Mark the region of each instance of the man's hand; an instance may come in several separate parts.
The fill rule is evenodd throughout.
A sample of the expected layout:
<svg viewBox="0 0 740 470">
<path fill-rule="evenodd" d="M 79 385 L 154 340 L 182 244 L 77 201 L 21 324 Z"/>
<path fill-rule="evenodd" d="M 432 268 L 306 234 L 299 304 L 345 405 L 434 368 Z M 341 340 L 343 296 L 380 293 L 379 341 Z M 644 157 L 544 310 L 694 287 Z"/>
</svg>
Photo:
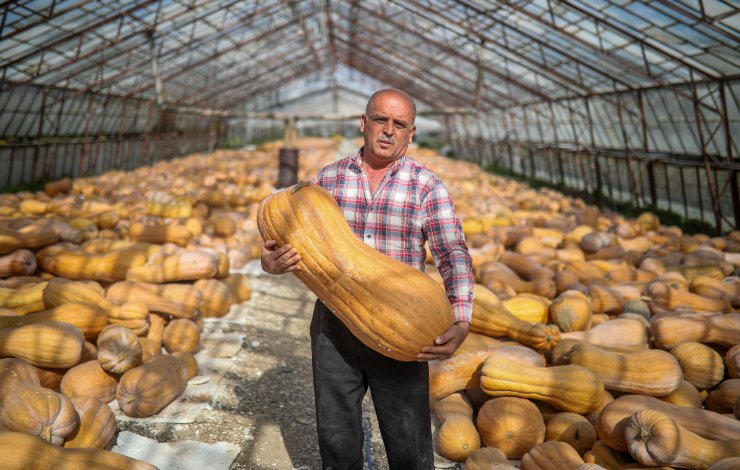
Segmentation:
<svg viewBox="0 0 740 470">
<path fill-rule="evenodd" d="M 274 275 L 283 274 L 287 272 L 296 271 L 300 270 L 300 266 L 298 263 L 301 259 L 296 250 L 288 243 L 278 248 L 276 240 L 266 240 L 263 246 L 261 254 L 261 261 L 262 269 L 266 272 Z"/>
<path fill-rule="evenodd" d="M 421 352 L 417 354 L 417 361 L 441 360 L 449 358 L 460 345 L 468 334 L 470 327 L 470 323 L 466 321 L 460 321 L 455 323 L 441 335 L 435 339 L 435 346 L 423 346 Z"/>
</svg>

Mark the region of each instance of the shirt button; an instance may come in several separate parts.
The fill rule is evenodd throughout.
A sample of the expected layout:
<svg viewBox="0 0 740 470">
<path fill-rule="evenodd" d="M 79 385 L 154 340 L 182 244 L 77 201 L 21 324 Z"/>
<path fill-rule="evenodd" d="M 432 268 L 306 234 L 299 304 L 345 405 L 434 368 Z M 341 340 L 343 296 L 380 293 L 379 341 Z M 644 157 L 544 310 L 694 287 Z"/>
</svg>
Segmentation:
<svg viewBox="0 0 740 470">
<path fill-rule="evenodd" d="M 366 238 L 370 239 L 373 237 L 370 235 L 366 235 Z"/>
</svg>

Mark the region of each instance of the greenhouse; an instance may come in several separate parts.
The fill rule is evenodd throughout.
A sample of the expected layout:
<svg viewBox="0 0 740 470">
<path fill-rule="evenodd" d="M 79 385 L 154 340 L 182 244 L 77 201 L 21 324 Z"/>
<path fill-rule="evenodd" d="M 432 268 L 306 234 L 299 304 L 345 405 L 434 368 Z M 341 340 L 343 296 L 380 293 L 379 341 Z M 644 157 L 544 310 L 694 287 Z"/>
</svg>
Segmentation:
<svg viewBox="0 0 740 470">
<path fill-rule="evenodd" d="M 363 369 L 352 437 L 365 469 L 406 469 L 417 452 L 439 469 L 740 468 L 740 4 L 733 0 L 20 0 L 0 3 L 0 455 L 15 455 L 7 468 L 126 468 L 293 469 L 345 468 L 331 459 L 325 423 L 343 413 L 323 410 L 316 324 L 322 310 L 378 359 L 419 366 L 428 377 L 429 437 L 397 444 L 390 406 L 415 400 L 383 397 L 376 378 Z M 663 439 L 639 439 L 654 432 L 674 432 Z"/>
</svg>

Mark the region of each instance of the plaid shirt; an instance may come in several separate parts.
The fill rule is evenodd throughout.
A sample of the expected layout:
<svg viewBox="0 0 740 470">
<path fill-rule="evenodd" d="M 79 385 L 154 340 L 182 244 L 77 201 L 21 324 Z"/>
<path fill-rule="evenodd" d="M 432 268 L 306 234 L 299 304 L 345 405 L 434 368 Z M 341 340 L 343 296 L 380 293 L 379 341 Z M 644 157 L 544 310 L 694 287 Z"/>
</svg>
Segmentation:
<svg viewBox="0 0 740 470">
<path fill-rule="evenodd" d="M 473 289 L 472 262 L 465 243 L 460 221 L 456 215 L 452 199 L 442 182 L 429 170 L 405 155 L 395 162 L 378 187 L 375 194 L 371 195 L 368 179 L 362 168 L 363 148 L 353 157 L 347 157 L 324 167 L 313 180 L 333 195 L 354 233 L 367 244 L 385 254 L 423 271 L 426 257 L 424 244 L 427 239 L 431 253 L 444 280 L 445 290 L 453 309 L 455 321 L 471 321 L 473 302 Z"/>
</svg>

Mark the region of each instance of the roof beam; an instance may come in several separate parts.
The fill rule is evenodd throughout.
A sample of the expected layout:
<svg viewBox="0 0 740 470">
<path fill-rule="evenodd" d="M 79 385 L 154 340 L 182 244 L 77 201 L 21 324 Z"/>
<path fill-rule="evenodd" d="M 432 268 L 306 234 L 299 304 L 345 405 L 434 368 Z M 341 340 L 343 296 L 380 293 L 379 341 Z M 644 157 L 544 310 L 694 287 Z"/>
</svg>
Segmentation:
<svg viewBox="0 0 740 470">
<path fill-rule="evenodd" d="M 420 39 L 423 42 L 433 45 L 448 54 L 471 64 L 477 67 L 477 61 L 457 51 L 453 48 L 447 45 L 433 39 L 421 33 L 407 28 L 400 23 L 390 18 L 380 14 L 362 5 L 358 4 L 357 8 L 368 13 L 379 20 Z M 536 96 L 543 100 L 547 101 L 552 98 L 546 95 L 541 92 L 513 79 L 490 67 L 486 66 L 485 69 L 488 73 L 513 86 L 522 90 L 531 95 Z"/>
<path fill-rule="evenodd" d="M 566 76 L 555 70 L 544 67 L 542 63 L 534 60 L 518 51 L 513 49 L 508 45 L 508 41 L 500 41 L 484 32 L 477 32 L 455 19 L 443 14 L 436 10 L 428 10 L 440 17 L 442 21 L 435 20 L 422 13 L 422 6 L 417 0 L 396 3 L 408 11 L 432 22 L 436 25 L 454 33 L 446 23 L 452 23 L 489 44 L 493 44 L 496 47 L 486 47 L 487 51 L 501 56 L 532 72 L 550 76 L 556 82 L 565 88 L 572 87 L 577 87 L 589 93 L 591 89 L 575 82 L 572 77 Z M 522 35 L 540 46 L 553 51 L 574 63 L 593 71 L 610 80 L 615 77 L 610 77 L 594 66 L 570 54 L 555 47 L 550 43 L 513 27 L 497 18 L 485 15 L 505 30 L 514 30 L 518 35 Z M 466 2 L 461 2 L 466 8 L 470 8 L 478 14 L 484 14 L 483 10 L 478 9 Z M 504 50 L 510 53 L 510 58 L 497 51 Z M 617 82 L 626 87 L 629 86 L 617 77 Z M 415 8 L 409 8 L 406 4 L 413 4 Z"/>
<path fill-rule="evenodd" d="M 92 0 L 83 0 L 53 12 L 51 16 L 44 17 L 39 21 L 28 23 L 4 35 L 0 33 L 0 41 L 10 39 L 16 35 L 48 22 L 52 19 L 83 7 Z M 5 6 L 8 12 L 12 2 L 7 2 Z"/>
<path fill-rule="evenodd" d="M 41 46 L 30 49 L 19 57 L 17 57 L 0 64 L 0 68 L 10 67 L 38 54 L 54 48 L 65 42 L 69 41 L 111 22 L 116 21 L 120 16 L 125 16 L 160 0 L 145 0 L 137 3 L 134 6 L 107 16 L 102 19 L 88 23 L 85 27 L 74 31 L 73 33 L 67 34 L 62 37 L 45 44 Z"/>
<path fill-rule="evenodd" d="M 247 45 L 264 39 L 291 26 L 297 24 L 298 19 L 294 18 L 286 22 L 269 30 L 258 34 L 246 40 L 237 43 L 225 49 L 208 56 L 193 63 L 183 68 L 178 68 L 163 77 L 163 81 L 170 80 L 197 67 L 222 56 L 227 53 L 241 48 Z M 124 96 L 132 96 L 147 90 L 153 86 L 153 81 L 127 92 Z"/>
</svg>

